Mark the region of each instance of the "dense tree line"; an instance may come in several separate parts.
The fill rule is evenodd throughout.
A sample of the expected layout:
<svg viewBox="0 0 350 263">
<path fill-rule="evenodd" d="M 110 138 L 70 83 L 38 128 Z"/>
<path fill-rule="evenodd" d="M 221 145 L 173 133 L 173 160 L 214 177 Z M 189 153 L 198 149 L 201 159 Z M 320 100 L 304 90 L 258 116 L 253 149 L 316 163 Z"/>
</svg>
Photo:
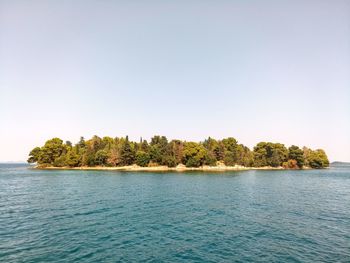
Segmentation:
<svg viewBox="0 0 350 263">
<path fill-rule="evenodd" d="M 322 149 L 314 150 L 305 147 L 302 149 L 294 145 L 288 148 L 283 144 L 279 143 L 263 142 L 258 143 L 252 151 L 247 147 L 237 142 L 237 140 L 231 137 L 220 140 L 216 140 L 210 137 L 202 142 L 189 142 L 178 140 L 174 140 L 168 141 L 167 137 L 158 135 L 151 138 L 150 142 L 141 138 L 139 142 L 129 141 L 128 136 L 119 138 L 103 137 L 94 136 L 86 141 L 82 136 L 77 144 L 73 145 L 70 141 L 64 142 L 58 138 L 49 139 L 42 147 L 36 147 L 30 152 L 28 162 L 37 164 L 43 166 L 68 167 L 101 166 L 126 166 L 135 164 L 144 167 L 148 167 L 161 165 L 171 167 L 175 167 L 180 164 L 190 167 L 199 167 L 205 165 L 214 166 L 222 164 L 229 166 L 239 165 L 247 167 L 262 167 L 266 166 L 277 167 L 282 166 L 289 169 L 299 169 L 305 166 L 313 168 L 322 168 L 330 166 L 326 153 Z"/>
</svg>

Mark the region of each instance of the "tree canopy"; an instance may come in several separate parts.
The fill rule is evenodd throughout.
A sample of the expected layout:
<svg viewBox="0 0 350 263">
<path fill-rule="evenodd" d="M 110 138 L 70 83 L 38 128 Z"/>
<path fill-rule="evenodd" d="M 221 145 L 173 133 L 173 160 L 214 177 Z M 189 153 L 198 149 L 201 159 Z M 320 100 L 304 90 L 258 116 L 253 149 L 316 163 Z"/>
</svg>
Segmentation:
<svg viewBox="0 0 350 263">
<path fill-rule="evenodd" d="M 252 151 L 246 146 L 240 143 L 234 138 L 230 137 L 219 140 L 210 137 L 201 142 L 190 142 L 178 140 L 174 140 L 168 141 L 167 137 L 157 135 L 152 137 L 149 143 L 141 138 L 139 142 L 130 141 L 128 137 L 105 137 L 101 138 L 95 135 L 91 139 L 85 140 L 83 136 L 74 146 L 70 141 L 63 142 L 60 138 L 53 138 L 49 140 L 41 147 L 35 147 L 29 154 L 28 163 L 36 163 L 41 166 L 70 167 L 103 166 L 123 166 L 136 164 L 142 167 L 164 165 L 170 167 L 174 167 L 180 164 L 190 167 L 199 167 L 205 165 L 215 166 L 219 164 L 224 164 L 228 166 L 232 166 L 239 165 L 247 167 L 262 167 L 267 166 L 274 167 L 278 167 L 282 166 L 287 169 L 299 169 L 305 166 L 313 168 L 323 168 L 329 166 L 329 162 L 325 151 L 321 149 L 313 150 L 306 147 L 301 149 L 297 146 L 293 145 L 288 148 L 283 144 L 279 143 L 265 142 L 260 142 L 254 147 Z"/>
</svg>

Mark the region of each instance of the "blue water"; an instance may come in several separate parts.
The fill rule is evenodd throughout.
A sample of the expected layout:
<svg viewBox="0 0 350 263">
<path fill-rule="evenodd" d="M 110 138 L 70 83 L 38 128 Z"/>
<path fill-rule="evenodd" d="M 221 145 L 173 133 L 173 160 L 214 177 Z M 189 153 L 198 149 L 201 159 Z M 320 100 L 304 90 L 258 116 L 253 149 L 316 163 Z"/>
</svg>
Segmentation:
<svg viewBox="0 0 350 263">
<path fill-rule="evenodd" d="M 302 171 L 254 171 L 215 173 L 146 173 L 124 172 L 68 171 L 46 171 L 28 170 L 24 165 L 0 165 L 0 262 L 200 262 L 350 262 L 350 168 Z"/>
</svg>

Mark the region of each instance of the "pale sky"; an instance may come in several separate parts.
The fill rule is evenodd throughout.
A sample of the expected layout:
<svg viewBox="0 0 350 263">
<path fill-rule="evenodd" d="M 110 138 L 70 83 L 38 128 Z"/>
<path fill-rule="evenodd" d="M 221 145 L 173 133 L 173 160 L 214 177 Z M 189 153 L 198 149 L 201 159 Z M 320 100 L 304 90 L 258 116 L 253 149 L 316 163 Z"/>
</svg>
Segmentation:
<svg viewBox="0 0 350 263">
<path fill-rule="evenodd" d="M 88 138 L 95 134 L 102 136 L 126 136 L 136 140 L 141 136 L 148 139 L 155 134 L 165 135 L 169 138 L 200 141 L 209 136 L 219 139 L 230 135 L 251 148 L 259 141 L 283 142 L 287 147 L 293 144 L 325 149 L 331 161 L 350 161 L 350 1 L 329 0 L 301 1 L 180 1 L 87 1 L 32 1 L 0 0 L 0 161 L 26 161 L 29 150 L 56 136 L 76 143 L 81 135 Z"/>
</svg>

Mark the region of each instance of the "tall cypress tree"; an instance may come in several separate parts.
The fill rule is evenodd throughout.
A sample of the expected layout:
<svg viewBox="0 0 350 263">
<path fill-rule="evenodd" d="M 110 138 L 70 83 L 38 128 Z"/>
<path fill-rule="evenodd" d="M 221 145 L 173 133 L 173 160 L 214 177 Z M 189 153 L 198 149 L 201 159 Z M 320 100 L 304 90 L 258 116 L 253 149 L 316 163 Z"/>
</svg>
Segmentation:
<svg viewBox="0 0 350 263">
<path fill-rule="evenodd" d="M 135 159 L 135 154 L 134 150 L 131 145 L 131 144 L 128 139 L 128 136 L 126 136 L 126 140 L 121 149 L 121 161 L 123 165 L 131 165 L 134 163 Z"/>
</svg>

